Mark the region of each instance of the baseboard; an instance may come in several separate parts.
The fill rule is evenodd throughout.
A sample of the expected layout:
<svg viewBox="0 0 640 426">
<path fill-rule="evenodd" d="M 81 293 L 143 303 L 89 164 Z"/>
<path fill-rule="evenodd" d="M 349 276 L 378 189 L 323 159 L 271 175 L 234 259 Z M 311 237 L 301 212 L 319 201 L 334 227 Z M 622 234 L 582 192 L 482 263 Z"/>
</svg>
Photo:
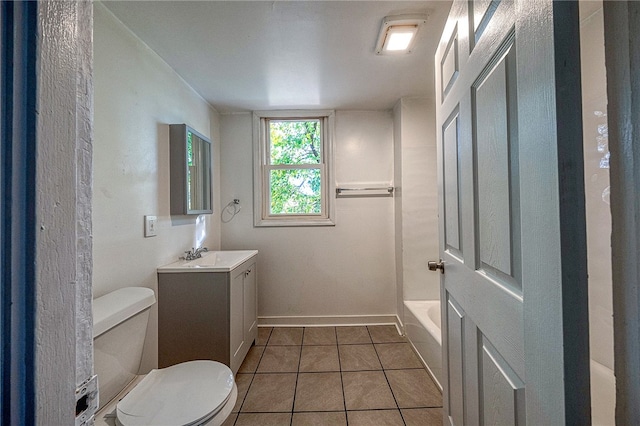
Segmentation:
<svg viewBox="0 0 640 426">
<path fill-rule="evenodd" d="M 404 334 L 404 328 L 402 322 L 398 316 L 392 315 L 357 315 L 335 316 L 268 316 L 258 317 L 258 327 L 303 327 L 336 326 L 353 326 L 376 325 L 394 325 L 400 334 Z"/>
</svg>

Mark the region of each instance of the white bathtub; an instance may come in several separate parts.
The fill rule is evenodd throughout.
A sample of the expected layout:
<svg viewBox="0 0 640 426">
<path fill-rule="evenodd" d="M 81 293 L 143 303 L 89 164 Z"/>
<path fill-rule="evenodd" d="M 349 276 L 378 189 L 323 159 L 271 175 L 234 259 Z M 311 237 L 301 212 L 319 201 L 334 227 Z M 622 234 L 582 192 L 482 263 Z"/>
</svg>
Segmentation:
<svg viewBox="0 0 640 426">
<path fill-rule="evenodd" d="M 442 355 L 440 301 L 405 301 L 405 330 L 409 340 L 426 365 L 431 374 L 441 388 L 442 372 Z M 592 424 L 596 426 L 611 426 L 615 424 L 615 379 L 613 371 L 592 359 L 590 363 L 591 384 Z"/>
<path fill-rule="evenodd" d="M 405 301 L 405 310 L 404 321 L 406 335 L 425 365 L 440 388 L 442 389 L 441 381 L 442 379 L 442 355 L 440 301 L 437 300 L 433 301 Z"/>
</svg>

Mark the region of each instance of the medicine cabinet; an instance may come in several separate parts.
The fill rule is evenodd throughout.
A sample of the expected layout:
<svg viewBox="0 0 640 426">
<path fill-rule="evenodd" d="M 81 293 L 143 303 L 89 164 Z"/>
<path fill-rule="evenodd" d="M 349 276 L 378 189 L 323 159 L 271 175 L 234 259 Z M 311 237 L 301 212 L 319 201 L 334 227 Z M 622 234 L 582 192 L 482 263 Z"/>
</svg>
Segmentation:
<svg viewBox="0 0 640 426">
<path fill-rule="evenodd" d="M 209 214 L 213 212 L 212 201 L 212 159 L 211 155 L 212 149 L 210 140 L 185 124 L 170 124 L 170 209 L 172 215 L 182 215 Z"/>
</svg>

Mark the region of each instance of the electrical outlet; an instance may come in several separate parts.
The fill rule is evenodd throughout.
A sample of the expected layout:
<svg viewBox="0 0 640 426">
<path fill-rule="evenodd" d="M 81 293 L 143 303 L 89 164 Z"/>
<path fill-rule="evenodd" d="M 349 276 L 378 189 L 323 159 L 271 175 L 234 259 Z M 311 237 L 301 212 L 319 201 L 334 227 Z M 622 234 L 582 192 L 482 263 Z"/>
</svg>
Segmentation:
<svg viewBox="0 0 640 426">
<path fill-rule="evenodd" d="M 148 215 L 146 216 L 145 217 L 145 231 L 144 236 L 147 237 L 152 237 L 157 235 L 156 229 L 157 223 L 157 217 Z"/>
<path fill-rule="evenodd" d="M 75 422 L 75 426 L 79 426 L 92 425 L 94 422 L 94 416 L 98 410 L 99 392 L 97 375 L 94 375 L 82 384 L 75 392 L 76 402 L 76 407 L 75 411 L 76 415 Z"/>
</svg>

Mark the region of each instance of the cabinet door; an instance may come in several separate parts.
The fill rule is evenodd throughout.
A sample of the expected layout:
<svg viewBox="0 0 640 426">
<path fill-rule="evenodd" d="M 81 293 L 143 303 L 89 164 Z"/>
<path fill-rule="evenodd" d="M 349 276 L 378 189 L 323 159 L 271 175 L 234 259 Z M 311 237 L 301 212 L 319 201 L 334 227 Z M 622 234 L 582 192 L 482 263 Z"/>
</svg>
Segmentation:
<svg viewBox="0 0 640 426">
<path fill-rule="evenodd" d="M 239 353 L 241 353 L 244 344 L 243 321 L 244 278 L 246 270 L 240 268 L 231 272 L 230 295 L 230 351 L 232 362 L 233 363 Z"/>
<path fill-rule="evenodd" d="M 256 339 L 257 335 L 257 289 L 256 268 L 256 264 L 254 263 L 245 271 L 244 282 L 244 341 L 249 345 Z"/>
</svg>

